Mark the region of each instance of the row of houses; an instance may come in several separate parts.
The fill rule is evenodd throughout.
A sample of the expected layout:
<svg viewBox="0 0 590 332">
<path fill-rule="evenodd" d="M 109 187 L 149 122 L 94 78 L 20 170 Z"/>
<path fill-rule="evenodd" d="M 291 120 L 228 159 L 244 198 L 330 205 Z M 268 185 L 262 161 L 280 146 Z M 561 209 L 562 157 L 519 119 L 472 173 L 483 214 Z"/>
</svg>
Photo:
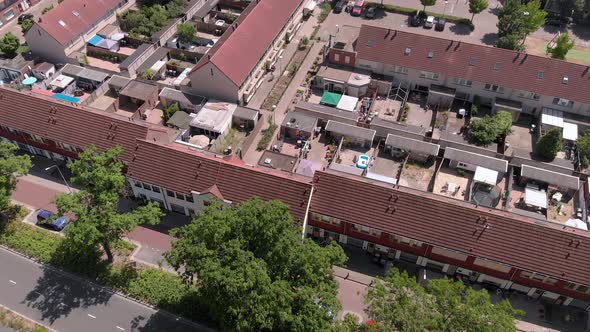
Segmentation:
<svg viewBox="0 0 590 332">
<path fill-rule="evenodd" d="M 55 159 L 75 158 L 79 151 L 92 143 L 102 150 L 117 145 L 124 147 L 122 159 L 127 166 L 128 183 L 137 197 L 159 201 L 163 207 L 180 212 L 196 212 L 213 196 L 229 204 L 235 204 L 254 196 L 270 199 L 279 199 L 288 205 L 296 222 L 301 223 L 309 235 L 330 238 L 339 242 L 381 252 L 391 257 L 435 268 L 450 274 L 464 274 L 476 281 L 493 283 L 505 289 L 517 289 L 537 298 L 541 296 L 566 304 L 585 308 L 590 302 L 590 262 L 585 250 L 590 242 L 589 233 L 553 223 L 541 223 L 533 219 L 450 199 L 442 196 L 352 176 L 329 170 L 316 172 L 312 178 L 246 165 L 235 156 L 223 157 L 208 154 L 177 144 L 170 140 L 168 129 L 128 118 L 26 92 L 0 88 L 0 135 L 4 141 L 16 143 L 21 149 Z M 21 105 L 17 111 L 10 105 Z"/>
</svg>

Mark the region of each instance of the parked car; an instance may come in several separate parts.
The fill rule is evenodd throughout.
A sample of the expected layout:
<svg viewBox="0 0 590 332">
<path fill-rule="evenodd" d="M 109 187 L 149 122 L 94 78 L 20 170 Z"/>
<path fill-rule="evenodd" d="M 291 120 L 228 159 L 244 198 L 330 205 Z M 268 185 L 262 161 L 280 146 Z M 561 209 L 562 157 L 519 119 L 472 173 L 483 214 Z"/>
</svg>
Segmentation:
<svg viewBox="0 0 590 332">
<path fill-rule="evenodd" d="M 355 0 L 354 6 L 353 7 L 351 11 L 351 15 L 354 16 L 361 16 L 364 5 L 364 0 Z"/>
<path fill-rule="evenodd" d="M 41 208 L 37 214 L 37 225 L 41 225 L 46 226 L 56 231 L 60 231 L 63 230 L 69 221 L 67 217 L 61 216 L 57 218 L 50 222 L 47 222 L 56 214 L 52 212 Z"/>
<path fill-rule="evenodd" d="M 435 26 L 435 30 L 438 31 L 444 31 L 445 26 L 446 24 L 446 20 L 442 18 L 439 18 L 436 23 Z"/>
<path fill-rule="evenodd" d="M 22 24 L 23 22 L 24 21 L 28 19 L 33 20 L 33 14 L 27 13 L 23 14 L 18 17 L 18 24 Z"/>
<path fill-rule="evenodd" d="M 335 5 L 333 9 L 333 12 L 337 14 L 340 13 L 341 13 L 345 6 L 345 2 L 343 0 L 339 0 Z"/>
<path fill-rule="evenodd" d="M 365 14 L 365 18 L 370 19 L 374 19 L 376 15 L 376 8 L 374 7 L 370 7 L 366 10 Z"/>
<path fill-rule="evenodd" d="M 424 28 L 429 29 L 431 29 L 434 25 L 435 17 L 433 16 L 429 16 L 426 19 L 425 23 L 424 21 Z"/>
<path fill-rule="evenodd" d="M 410 19 L 410 25 L 414 27 L 418 27 L 422 25 L 423 23 L 423 19 L 421 15 L 417 14 L 414 14 Z"/>
</svg>

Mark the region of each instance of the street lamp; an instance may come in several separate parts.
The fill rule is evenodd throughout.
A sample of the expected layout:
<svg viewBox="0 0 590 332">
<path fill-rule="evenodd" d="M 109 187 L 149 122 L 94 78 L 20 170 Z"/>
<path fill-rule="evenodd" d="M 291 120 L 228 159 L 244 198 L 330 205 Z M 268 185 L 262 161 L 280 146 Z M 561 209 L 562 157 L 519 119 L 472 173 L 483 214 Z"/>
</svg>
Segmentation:
<svg viewBox="0 0 590 332">
<path fill-rule="evenodd" d="M 54 168 L 57 168 L 58 171 L 68 189 L 69 193 L 72 193 L 72 191 L 70 187 L 63 174 L 58 166 L 54 164 L 55 165 L 50 166 L 46 168 L 45 167 L 45 171 L 48 171 Z"/>
</svg>

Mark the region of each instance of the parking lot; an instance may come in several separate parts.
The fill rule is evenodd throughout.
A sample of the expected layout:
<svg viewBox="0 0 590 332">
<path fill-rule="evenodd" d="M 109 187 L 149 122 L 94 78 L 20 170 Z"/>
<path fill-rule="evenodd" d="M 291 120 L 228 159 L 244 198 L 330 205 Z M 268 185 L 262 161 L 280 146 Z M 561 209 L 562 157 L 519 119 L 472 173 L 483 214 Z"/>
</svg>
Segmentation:
<svg viewBox="0 0 590 332">
<path fill-rule="evenodd" d="M 490 8 L 489 8 L 474 18 L 475 30 L 471 32 L 466 25 L 457 25 L 447 22 L 444 31 L 436 31 L 433 29 L 426 29 L 422 27 L 412 27 L 409 23 L 409 17 L 405 15 L 378 10 L 375 19 L 366 19 L 363 14 L 359 17 L 354 17 L 344 11 L 338 14 L 331 13 L 324 23 L 320 37 L 324 40 L 328 40 L 330 34 L 334 35 L 338 28 L 346 25 L 353 26 L 360 26 L 363 24 L 371 25 L 393 29 L 443 38 L 457 40 L 479 44 L 493 45 L 495 43 L 497 30 L 496 24 L 498 20 L 497 15 L 496 1 L 490 1 Z M 445 10 L 446 15 L 451 15 L 469 18 L 472 16 L 468 13 L 468 4 L 463 0 L 457 1 L 450 1 Z M 421 9 L 423 7 L 418 0 L 405 0 L 399 1 L 395 0 L 395 5 L 411 8 Z M 440 13 L 438 17 L 442 17 L 444 6 L 444 2 L 440 1 L 435 6 L 429 7 L 428 11 Z M 392 0 L 383 2 L 393 4 Z"/>
</svg>

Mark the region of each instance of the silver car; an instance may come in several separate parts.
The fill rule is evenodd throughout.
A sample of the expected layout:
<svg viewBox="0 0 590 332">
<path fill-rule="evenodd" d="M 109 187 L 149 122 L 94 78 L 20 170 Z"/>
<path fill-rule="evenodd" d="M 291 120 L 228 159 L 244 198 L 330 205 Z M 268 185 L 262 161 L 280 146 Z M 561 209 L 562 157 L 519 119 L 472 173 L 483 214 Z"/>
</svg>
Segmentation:
<svg viewBox="0 0 590 332">
<path fill-rule="evenodd" d="M 429 29 L 431 29 L 434 25 L 435 17 L 433 16 L 428 16 L 424 24 L 424 28 Z"/>
</svg>

